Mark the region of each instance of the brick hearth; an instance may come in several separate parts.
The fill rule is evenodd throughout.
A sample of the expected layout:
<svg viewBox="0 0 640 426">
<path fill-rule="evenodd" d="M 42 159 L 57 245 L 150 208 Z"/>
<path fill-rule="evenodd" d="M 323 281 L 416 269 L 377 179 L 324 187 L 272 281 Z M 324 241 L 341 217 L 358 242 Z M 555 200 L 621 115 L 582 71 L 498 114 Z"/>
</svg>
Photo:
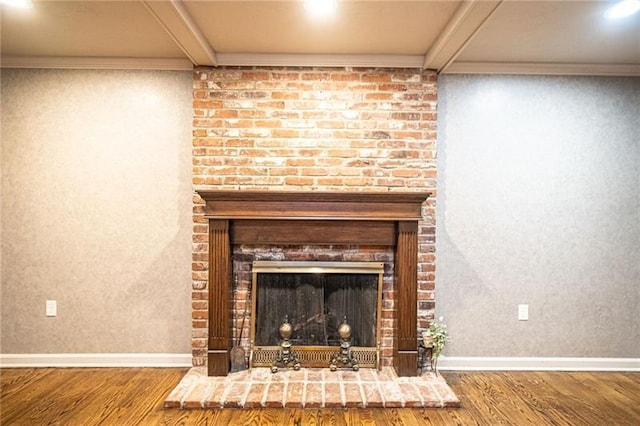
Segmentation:
<svg viewBox="0 0 640 426">
<path fill-rule="evenodd" d="M 428 407 L 432 408 L 459 407 L 461 403 L 442 377 L 432 372 L 428 372 L 419 377 L 398 377 L 392 368 L 384 368 L 379 371 L 372 369 L 362 369 L 356 373 L 348 370 L 332 372 L 328 369 L 302 369 L 298 371 L 290 370 L 272 374 L 268 368 L 257 368 L 229 374 L 223 377 L 209 377 L 204 367 L 193 367 L 165 400 L 164 408 L 200 409 L 205 408 L 343 408 L 351 407 L 370 408 Z"/>
</svg>

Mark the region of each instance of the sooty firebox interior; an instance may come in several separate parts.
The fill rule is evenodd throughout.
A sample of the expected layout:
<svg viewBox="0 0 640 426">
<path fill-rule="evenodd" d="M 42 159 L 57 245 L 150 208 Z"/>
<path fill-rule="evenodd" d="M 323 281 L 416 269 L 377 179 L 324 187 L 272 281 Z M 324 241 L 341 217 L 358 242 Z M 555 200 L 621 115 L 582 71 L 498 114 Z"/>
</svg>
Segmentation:
<svg viewBox="0 0 640 426">
<path fill-rule="evenodd" d="M 324 352 L 335 350 L 340 347 L 339 325 L 346 320 L 353 330 L 351 342 L 353 346 L 376 351 L 380 343 L 379 322 L 383 269 L 383 262 L 303 262 L 255 261 L 253 267 L 253 285 L 252 348 L 253 355 L 264 356 L 264 352 L 278 345 L 281 339 L 277 330 L 286 318 L 294 330 L 290 340 L 295 350 L 299 352 Z"/>
</svg>

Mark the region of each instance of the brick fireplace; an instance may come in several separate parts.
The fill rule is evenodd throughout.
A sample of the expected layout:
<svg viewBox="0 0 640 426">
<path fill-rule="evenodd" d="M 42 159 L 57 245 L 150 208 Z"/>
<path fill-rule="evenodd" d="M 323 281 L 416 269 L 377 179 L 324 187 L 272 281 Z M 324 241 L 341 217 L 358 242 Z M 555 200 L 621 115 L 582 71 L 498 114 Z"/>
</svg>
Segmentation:
<svg viewBox="0 0 640 426">
<path fill-rule="evenodd" d="M 420 206 L 415 225 L 417 249 L 415 296 L 417 330 L 424 329 L 433 318 L 435 271 L 435 205 L 436 77 L 435 73 L 404 69 L 294 68 L 199 68 L 194 72 L 193 183 L 196 190 L 238 193 L 284 192 L 350 194 L 369 193 L 390 195 L 412 193 L 417 196 L 433 193 Z M 397 310 L 397 284 L 393 275 L 397 250 L 392 246 L 373 241 L 290 244 L 254 241 L 230 244 L 228 273 L 232 282 L 226 327 L 233 338 L 237 336 L 247 289 L 250 284 L 250 262 L 255 259 L 378 261 L 385 262 L 382 365 L 398 363 L 393 348 L 398 338 L 393 329 L 393 312 Z M 193 366 L 207 365 L 209 356 L 211 327 L 219 318 L 213 318 L 211 277 L 219 272 L 212 265 L 210 215 L 206 213 L 205 199 L 194 193 L 192 325 Z"/>
</svg>

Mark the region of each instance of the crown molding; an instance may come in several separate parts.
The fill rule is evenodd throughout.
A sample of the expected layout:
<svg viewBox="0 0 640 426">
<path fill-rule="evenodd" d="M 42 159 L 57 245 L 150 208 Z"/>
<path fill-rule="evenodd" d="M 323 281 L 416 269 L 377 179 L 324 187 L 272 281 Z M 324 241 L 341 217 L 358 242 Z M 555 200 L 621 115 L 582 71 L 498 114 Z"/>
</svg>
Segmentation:
<svg viewBox="0 0 640 426">
<path fill-rule="evenodd" d="M 241 54 L 227 53 L 218 55 L 218 66 L 287 66 L 322 67 L 422 68 L 422 55 L 315 55 L 293 54 Z M 640 65 L 632 64 L 594 64 L 514 62 L 463 62 L 453 61 L 442 74 L 513 74 L 536 75 L 578 75 L 609 76 L 640 76 Z M 154 70 L 192 71 L 194 66 L 187 58 L 128 58 L 106 57 L 25 57 L 3 56 L 0 64 L 0 68 L 37 68 L 70 69 Z"/>
<path fill-rule="evenodd" d="M 444 72 L 444 74 L 509 74 L 552 75 L 587 75 L 610 76 L 640 76 L 640 65 L 630 64 L 596 64 L 556 63 L 541 63 L 529 62 L 525 63 L 493 62 L 453 62 Z"/>
<path fill-rule="evenodd" d="M 128 58 L 106 57 L 21 57 L 3 56 L 1 59 L 1 68 L 43 68 L 66 69 L 115 69 L 142 70 L 193 70 L 193 65 L 191 61 L 187 59 L 169 58 L 164 59 L 152 58 Z"/>
<path fill-rule="evenodd" d="M 423 60 L 422 55 L 333 55 L 311 54 L 272 54 L 218 53 L 216 66 L 291 66 L 314 67 L 369 67 L 392 68 L 420 68 Z M 1 61 L 1 68 L 48 68 L 71 69 L 145 69 L 168 70 L 192 70 L 195 65 L 188 59 L 123 58 L 101 57 L 20 57 L 4 56 Z"/>
<path fill-rule="evenodd" d="M 218 65 L 235 66 L 295 66 L 336 67 L 379 67 L 402 68 L 421 68 L 423 59 L 422 55 L 373 55 L 323 54 L 275 54 L 253 53 L 217 53 Z"/>
</svg>

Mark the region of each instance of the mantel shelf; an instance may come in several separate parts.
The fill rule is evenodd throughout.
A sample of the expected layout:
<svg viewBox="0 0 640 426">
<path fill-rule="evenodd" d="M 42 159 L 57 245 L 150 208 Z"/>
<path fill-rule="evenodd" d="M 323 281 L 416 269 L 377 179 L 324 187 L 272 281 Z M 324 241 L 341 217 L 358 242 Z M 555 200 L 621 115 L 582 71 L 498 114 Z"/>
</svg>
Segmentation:
<svg viewBox="0 0 640 426">
<path fill-rule="evenodd" d="M 206 203 L 205 216 L 211 219 L 246 219 L 311 220 L 351 220 L 396 221 L 417 220 L 421 219 L 421 206 L 431 193 L 425 192 L 389 192 L 385 193 L 375 192 L 286 192 L 264 191 L 260 192 L 244 191 L 222 191 L 198 190 L 197 192 Z"/>
</svg>

